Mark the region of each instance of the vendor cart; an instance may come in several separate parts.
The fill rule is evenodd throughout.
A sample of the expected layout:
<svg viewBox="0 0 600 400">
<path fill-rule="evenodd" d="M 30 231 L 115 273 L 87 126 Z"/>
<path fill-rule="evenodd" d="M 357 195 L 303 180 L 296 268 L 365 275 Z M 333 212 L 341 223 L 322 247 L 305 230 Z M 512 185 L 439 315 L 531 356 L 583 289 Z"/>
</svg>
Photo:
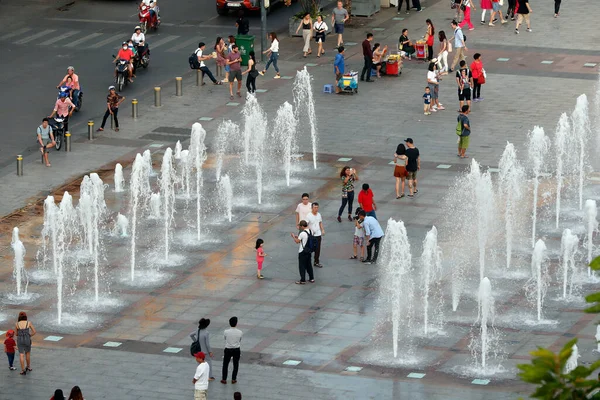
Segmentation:
<svg viewBox="0 0 600 400">
<path fill-rule="evenodd" d="M 428 57 L 428 47 L 426 41 L 422 40 L 420 40 L 415 43 L 416 57 L 418 59 L 427 59 Z"/>
<path fill-rule="evenodd" d="M 385 61 L 382 66 L 381 71 L 384 74 L 390 76 L 399 76 L 402 72 L 402 60 L 400 54 L 391 54 Z"/>
<path fill-rule="evenodd" d="M 358 92 L 358 72 L 352 71 L 351 72 L 342 76 L 339 80 L 337 84 L 340 89 L 345 93 L 353 94 Z"/>
</svg>

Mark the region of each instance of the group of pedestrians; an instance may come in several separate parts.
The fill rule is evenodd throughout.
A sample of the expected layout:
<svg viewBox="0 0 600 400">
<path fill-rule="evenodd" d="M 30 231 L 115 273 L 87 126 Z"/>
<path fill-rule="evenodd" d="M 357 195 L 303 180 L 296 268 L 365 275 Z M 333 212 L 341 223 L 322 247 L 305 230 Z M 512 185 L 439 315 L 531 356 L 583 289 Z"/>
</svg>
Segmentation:
<svg viewBox="0 0 600 400">
<path fill-rule="evenodd" d="M 53 396 L 49 399 L 52 400 L 85 400 L 83 396 L 82 392 L 79 386 L 74 386 L 71 390 L 69 396 L 67 397 L 64 396 L 64 392 L 60 389 L 56 389 Z"/>
</svg>

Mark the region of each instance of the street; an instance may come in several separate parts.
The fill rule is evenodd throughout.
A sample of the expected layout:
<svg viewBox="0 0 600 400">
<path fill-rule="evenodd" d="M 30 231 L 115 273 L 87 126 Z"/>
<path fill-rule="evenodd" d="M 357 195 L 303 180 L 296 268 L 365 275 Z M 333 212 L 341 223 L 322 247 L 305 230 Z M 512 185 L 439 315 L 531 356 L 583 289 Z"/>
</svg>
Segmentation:
<svg viewBox="0 0 600 400">
<path fill-rule="evenodd" d="M 69 65 L 75 66 L 84 94 L 83 109 L 72 117 L 69 125 L 73 135 L 83 135 L 88 119 L 95 119 L 97 127 L 104 111 L 107 88 L 113 84 L 113 57 L 122 41 L 129 39 L 138 20 L 137 1 L 101 1 L 85 0 L 54 2 L 42 0 L 21 1 L 5 1 L 0 4 L 0 47 L 4 60 L 0 65 L 0 82 L 5 91 L 0 112 L 3 127 L 0 138 L 0 167 L 12 162 L 17 154 L 26 155 L 38 150 L 35 144 L 35 130 L 43 118 L 51 113 L 57 93 L 56 86 L 64 76 Z M 167 2 L 161 8 L 161 25 L 158 31 L 148 33 L 147 38 L 151 51 L 150 68 L 138 72 L 136 81 L 121 93 L 129 99 L 145 97 L 156 86 L 170 81 L 189 70 L 187 58 L 201 40 L 207 43 L 207 49 L 212 49 L 216 37 L 236 34 L 235 12 L 223 17 L 217 15 L 214 1 L 204 0 L 196 1 L 182 0 L 174 8 Z M 268 21 L 268 30 L 287 30 L 288 20 L 299 8 L 298 3 L 288 7 L 278 3 L 273 8 Z M 255 46 L 260 49 L 260 15 L 252 13 L 248 17 L 250 21 L 250 34 L 255 35 Z"/>
</svg>

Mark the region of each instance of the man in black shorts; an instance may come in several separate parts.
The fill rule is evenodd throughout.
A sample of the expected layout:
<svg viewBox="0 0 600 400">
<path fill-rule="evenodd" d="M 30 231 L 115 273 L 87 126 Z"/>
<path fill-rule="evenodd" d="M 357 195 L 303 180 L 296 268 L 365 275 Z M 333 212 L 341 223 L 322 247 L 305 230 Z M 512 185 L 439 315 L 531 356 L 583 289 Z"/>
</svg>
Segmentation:
<svg viewBox="0 0 600 400">
<path fill-rule="evenodd" d="M 404 140 L 407 148 L 405 154 L 407 158 L 406 170 L 408 174 L 409 192 L 408 198 L 413 198 L 414 194 L 418 193 L 417 184 L 417 171 L 420 170 L 420 154 L 418 149 L 414 146 L 412 138 L 408 138 Z"/>
<path fill-rule="evenodd" d="M 473 86 L 473 80 L 471 72 L 468 68 L 465 61 L 461 59 L 460 64 L 460 68 L 456 72 L 456 80 L 458 87 L 458 96 L 460 104 L 459 113 L 463 106 L 466 102 L 470 110 L 471 102 L 471 89 Z"/>
</svg>

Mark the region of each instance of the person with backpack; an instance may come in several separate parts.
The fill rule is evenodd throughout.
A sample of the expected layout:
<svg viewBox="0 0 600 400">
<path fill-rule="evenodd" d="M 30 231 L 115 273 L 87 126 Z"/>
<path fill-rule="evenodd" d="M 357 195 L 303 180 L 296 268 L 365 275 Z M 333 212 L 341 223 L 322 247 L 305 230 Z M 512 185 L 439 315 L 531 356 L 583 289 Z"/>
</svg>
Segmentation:
<svg viewBox="0 0 600 400">
<path fill-rule="evenodd" d="M 308 227 L 308 223 L 304 220 L 298 222 L 298 227 L 300 231 L 298 235 L 292 233 L 290 234 L 293 239 L 299 246 L 298 254 L 299 266 L 300 280 L 294 283 L 301 285 L 306 284 L 306 273 L 308 272 L 310 283 L 315 283 L 311 261 L 311 254 L 316 250 L 316 240 L 312 233 Z"/>
<path fill-rule="evenodd" d="M 471 103 L 471 88 L 474 86 L 472 73 L 469 69 L 467 65 L 465 60 L 461 60 L 460 64 L 460 68 L 456 72 L 456 80 L 458 87 L 458 97 L 460 106 L 458 111 L 460 111 L 465 103 L 470 109 Z"/>
<path fill-rule="evenodd" d="M 363 262 L 367 264 L 375 264 L 378 257 L 381 239 L 384 237 L 384 233 L 377 219 L 371 216 L 367 216 L 365 211 L 361 210 L 358 214 L 359 219 L 363 220 L 362 224 L 364 231 L 367 244 L 367 258 Z M 374 246 L 375 248 L 374 252 L 372 251 Z"/>
<path fill-rule="evenodd" d="M 212 366 L 212 359 L 214 356 L 210 346 L 209 333 L 207 329 L 210 324 L 210 319 L 201 318 L 198 325 L 198 329 L 190 334 L 190 338 L 194 341 L 192 345 L 195 348 L 191 349 L 193 354 L 199 351 L 203 351 L 207 356 L 205 360 L 209 366 L 211 375 L 213 371 Z M 213 376 L 209 376 L 209 381 L 214 381 L 215 379 Z"/>
<path fill-rule="evenodd" d="M 243 10 L 240 10 L 238 14 L 238 19 L 236 20 L 235 27 L 236 25 L 238 35 L 248 35 L 250 27 L 250 24 L 248 19 L 246 18 Z"/>
<path fill-rule="evenodd" d="M 469 158 L 465 154 L 468 147 L 469 147 L 471 129 L 470 131 L 470 122 L 467 116 L 470 110 L 469 106 L 463 105 L 457 118 L 456 134 L 459 138 L 458 149 L 460 158 Z"/>
<path fill-rule="evenodd" d="M 217 81 L 210 70 L 205 64 L 204 61 L 214 58 L 212 54 L 206 55 L 203 54 L 205 49 L 205 42 L 200 42 L 196 50 L 189 58 L 190 69 L 199 69 L 202 71 L 201 86 L 205 85 L 204 81 L 204 75 L 208 75 L 214 85 L 220 85 L 223 83 L 221 81 Z"/>
<path fill-rule="evenodd" d="M 448 72 L 452 72 L 459 61 L 466 59 L 465 52 L 468 50 L 466 44 L 466 37 L 459 26 L 458 21 L 454 20 L 450 23 L 454 33 L 450 41 L 454 40 L 454 50 L 455 54 L 451 65 Z"/>
</svg>

